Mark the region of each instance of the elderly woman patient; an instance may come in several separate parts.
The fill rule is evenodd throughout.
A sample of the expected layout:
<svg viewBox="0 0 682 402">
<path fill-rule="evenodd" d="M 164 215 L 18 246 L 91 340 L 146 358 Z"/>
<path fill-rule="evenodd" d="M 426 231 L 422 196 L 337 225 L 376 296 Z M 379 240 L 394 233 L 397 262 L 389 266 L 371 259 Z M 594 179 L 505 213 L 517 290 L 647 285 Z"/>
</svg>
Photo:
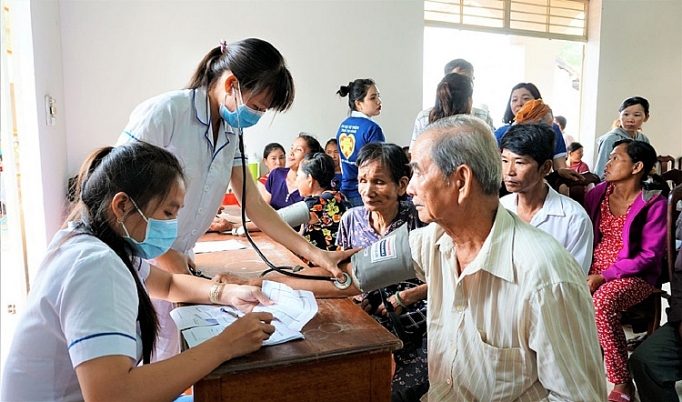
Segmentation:
<svg viewBox="0 0 682 402">
<path fill-rule="evenodd" d="M 358 189 L 364 205 L 348 210 L 342 218 L 337 239 L 338 243 L 343 249 L 364 248 L 369 246 L 398 227 L 407 224 L 409 230 L 423 226 L 412 203 L 405 200 L 407 187 L 410 177 L 410 169 L 407 158 L 402 148 L 394 144 L 384 143 L 369 143 L 360 150 L 356 163 L 358 168 Z M 393 379 L 393 401 L 408 400 L 416 400 L 428 390 L 428 382 L 425 333 L 426 327 L 425 318 L 427 285 L 417 279 L 413 279 L 365 294 L 362 301 L 364 309 L 390 330 L 394 330 L 394 324 L 388 316 L 387 307 L 392 307 L 397 314 L 409 315 L 423 320 L 423 325 L 414 327 L 410 339 L 403 339 L 404 347 L 394 353 L 396 368 Z M 392 306 L 384 306 L 383 302 L 384 298 Z"/>
</svg>

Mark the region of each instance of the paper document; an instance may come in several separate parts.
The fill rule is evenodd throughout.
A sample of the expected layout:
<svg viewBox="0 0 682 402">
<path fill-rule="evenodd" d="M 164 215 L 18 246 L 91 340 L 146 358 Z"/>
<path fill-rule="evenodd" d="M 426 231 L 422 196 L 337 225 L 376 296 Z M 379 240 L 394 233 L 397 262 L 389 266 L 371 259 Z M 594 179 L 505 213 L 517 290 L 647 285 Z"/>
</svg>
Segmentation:
<svg viewBox="0 0 682 402">
<path fill-rule="evenodd" d="M 233 239 L 229 240 L 219 241 L 211 241 L 197 242 L 193 250 L 195 254 L 204 253 L 226 251 L 236 250 L 248 248 L 243 242 Z"/>
<path fill-rule="evenodd" d="M 300 332 L 304 325 L 314 317 L 318 310 L 317 303 L 311 291 L 298 291 L 279 283 L 268 281 L 264 281 L 262 285 L 263 293 L 277 304 L 266 306 L 261 304 L 254 308 L 254 311 L 263 311 L 272 313 L 275 319 L 270 323 L 275 327 L 275 331 L 268 340 L 264 341 L 263 345 L 268 346 L 304 338 L 303 334 Z M 176 325 L 181 331 L 189 347 L 193 347 L 217 335 L 244 314 L 235 308 L 228 306 L 204 305 L 192 305 L 175 308 L 170 314 Z"/>
</svg>

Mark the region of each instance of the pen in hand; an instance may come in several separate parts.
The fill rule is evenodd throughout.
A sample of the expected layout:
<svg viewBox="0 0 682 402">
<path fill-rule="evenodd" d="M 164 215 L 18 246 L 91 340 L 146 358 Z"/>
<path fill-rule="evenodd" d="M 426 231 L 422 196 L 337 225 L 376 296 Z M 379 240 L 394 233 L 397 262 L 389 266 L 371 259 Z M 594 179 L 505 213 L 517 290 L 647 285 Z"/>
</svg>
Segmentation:
<svg viewBox="0 0 682 402">
<path fill-rule="evenodd" d="M 235 312 L 231 310 L 221 306 L 220 311 L 228 314 L 237 319 L 241 318 L 242 316 Z M 272 320 L 275 321 L 279 321 L 277 317 L 273 316 Z"/>
<path fill-rule="evenodd" d="M 233 311 L 225 308 L 226 307 L 222 307 L 221 306 L 220 311 L 228 314 L 235 318 L 239 319 L 240 317 L 240 315 Z"/>
</svg>

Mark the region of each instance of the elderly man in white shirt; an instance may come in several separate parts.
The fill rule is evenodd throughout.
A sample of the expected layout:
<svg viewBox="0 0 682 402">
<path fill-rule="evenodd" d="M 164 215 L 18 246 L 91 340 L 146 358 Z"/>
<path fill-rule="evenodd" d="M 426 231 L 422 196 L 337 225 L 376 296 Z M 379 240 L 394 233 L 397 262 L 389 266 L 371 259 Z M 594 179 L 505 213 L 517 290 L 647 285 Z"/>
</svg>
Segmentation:
<svg viewBox="0 0 682 402">
<path fill-rule="evenodd" d="M 555 134 L 551 127 L 541 123 L 513 125 L 501 140 L 502 167 L 504 184 L 511 193 L 501 198 L 500 202 L 506 208 L 515 213 L 524 221 L 546 232 L 559 241 L 578 262 L 587 277 L 592 259 L 593 249 L 593 232 L 591 220 L 582 206 L 575 201 L 558 193 L 543 180 L 551 169 L 554 150 Z"/>
<path fill-rule="evenodd" d="M 328 282 L 287 278 L 279 279 L 295 287 L 311 289 L 319 296 L 348 295 L 384 286 L 415 275 L 428 283 L 428 337 L 430 389 L 421 401 L 606 401 L 605 373 L 598 341 L 592 302 L 583 273 L 575 259 L 548 234 L 527 224 L 499 204 L 498 194 L 501 177 L 501 164 L 496 141 L 487 125 L 480 119 L 463 114 L 439 120 L 428 127 L 415 143 L 411 165 L 414 170 L 408 189 L 422 221 L 431 223 L 426 227 L 408 232 L 399 229 L 371 249 L 356 253 L 351 264 L 341 265 L 343 271 L 329 270 L 338 277 L 344 274 L 352 278 L 352 285 L 342 292 Z M 312 274 L 325 273 L 320 267 L 306 272 Z"/>
</svg>

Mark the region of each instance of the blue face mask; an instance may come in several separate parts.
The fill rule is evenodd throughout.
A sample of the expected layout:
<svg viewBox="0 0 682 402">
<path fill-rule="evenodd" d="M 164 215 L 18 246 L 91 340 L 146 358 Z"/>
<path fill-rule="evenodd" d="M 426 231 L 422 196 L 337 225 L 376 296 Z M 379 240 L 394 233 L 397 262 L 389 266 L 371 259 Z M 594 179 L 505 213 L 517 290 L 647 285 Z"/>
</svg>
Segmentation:
<svg viewBox="0 0 682 402">
<path fill-rule="evenodd" d="M 143 218 L 147 224 L 146 232 L 144 240 L 140 242 L 131 237 L 124 223 L 120 222 L 126 234 L 125 238 L 136 250 L 139 256 L 144 259 L 153 259 L 162 255 L 168 251 L 175 240 L 178 232 L 178 219 L 162 220 L 148 218 L 144 215 L 131 198 L 132 203 Z"/>
<path fill-rule="evenodd" d="M 233 128 L 241 129 L 253 126 L 258 122 L 264 113 L 265 112 L 257 111 L 244 104 L 241 94 L 241 90 L 238 87 L 238 90 L 234 92 L 239 94 L 240 105 L 236 109 L 234 112 L 228 110 L 224 103 L 220 105 L 219 109 L 221 117 Z M 235 106 L 237 103 L 237 99 L 235 95 Z"/>
</svg>

